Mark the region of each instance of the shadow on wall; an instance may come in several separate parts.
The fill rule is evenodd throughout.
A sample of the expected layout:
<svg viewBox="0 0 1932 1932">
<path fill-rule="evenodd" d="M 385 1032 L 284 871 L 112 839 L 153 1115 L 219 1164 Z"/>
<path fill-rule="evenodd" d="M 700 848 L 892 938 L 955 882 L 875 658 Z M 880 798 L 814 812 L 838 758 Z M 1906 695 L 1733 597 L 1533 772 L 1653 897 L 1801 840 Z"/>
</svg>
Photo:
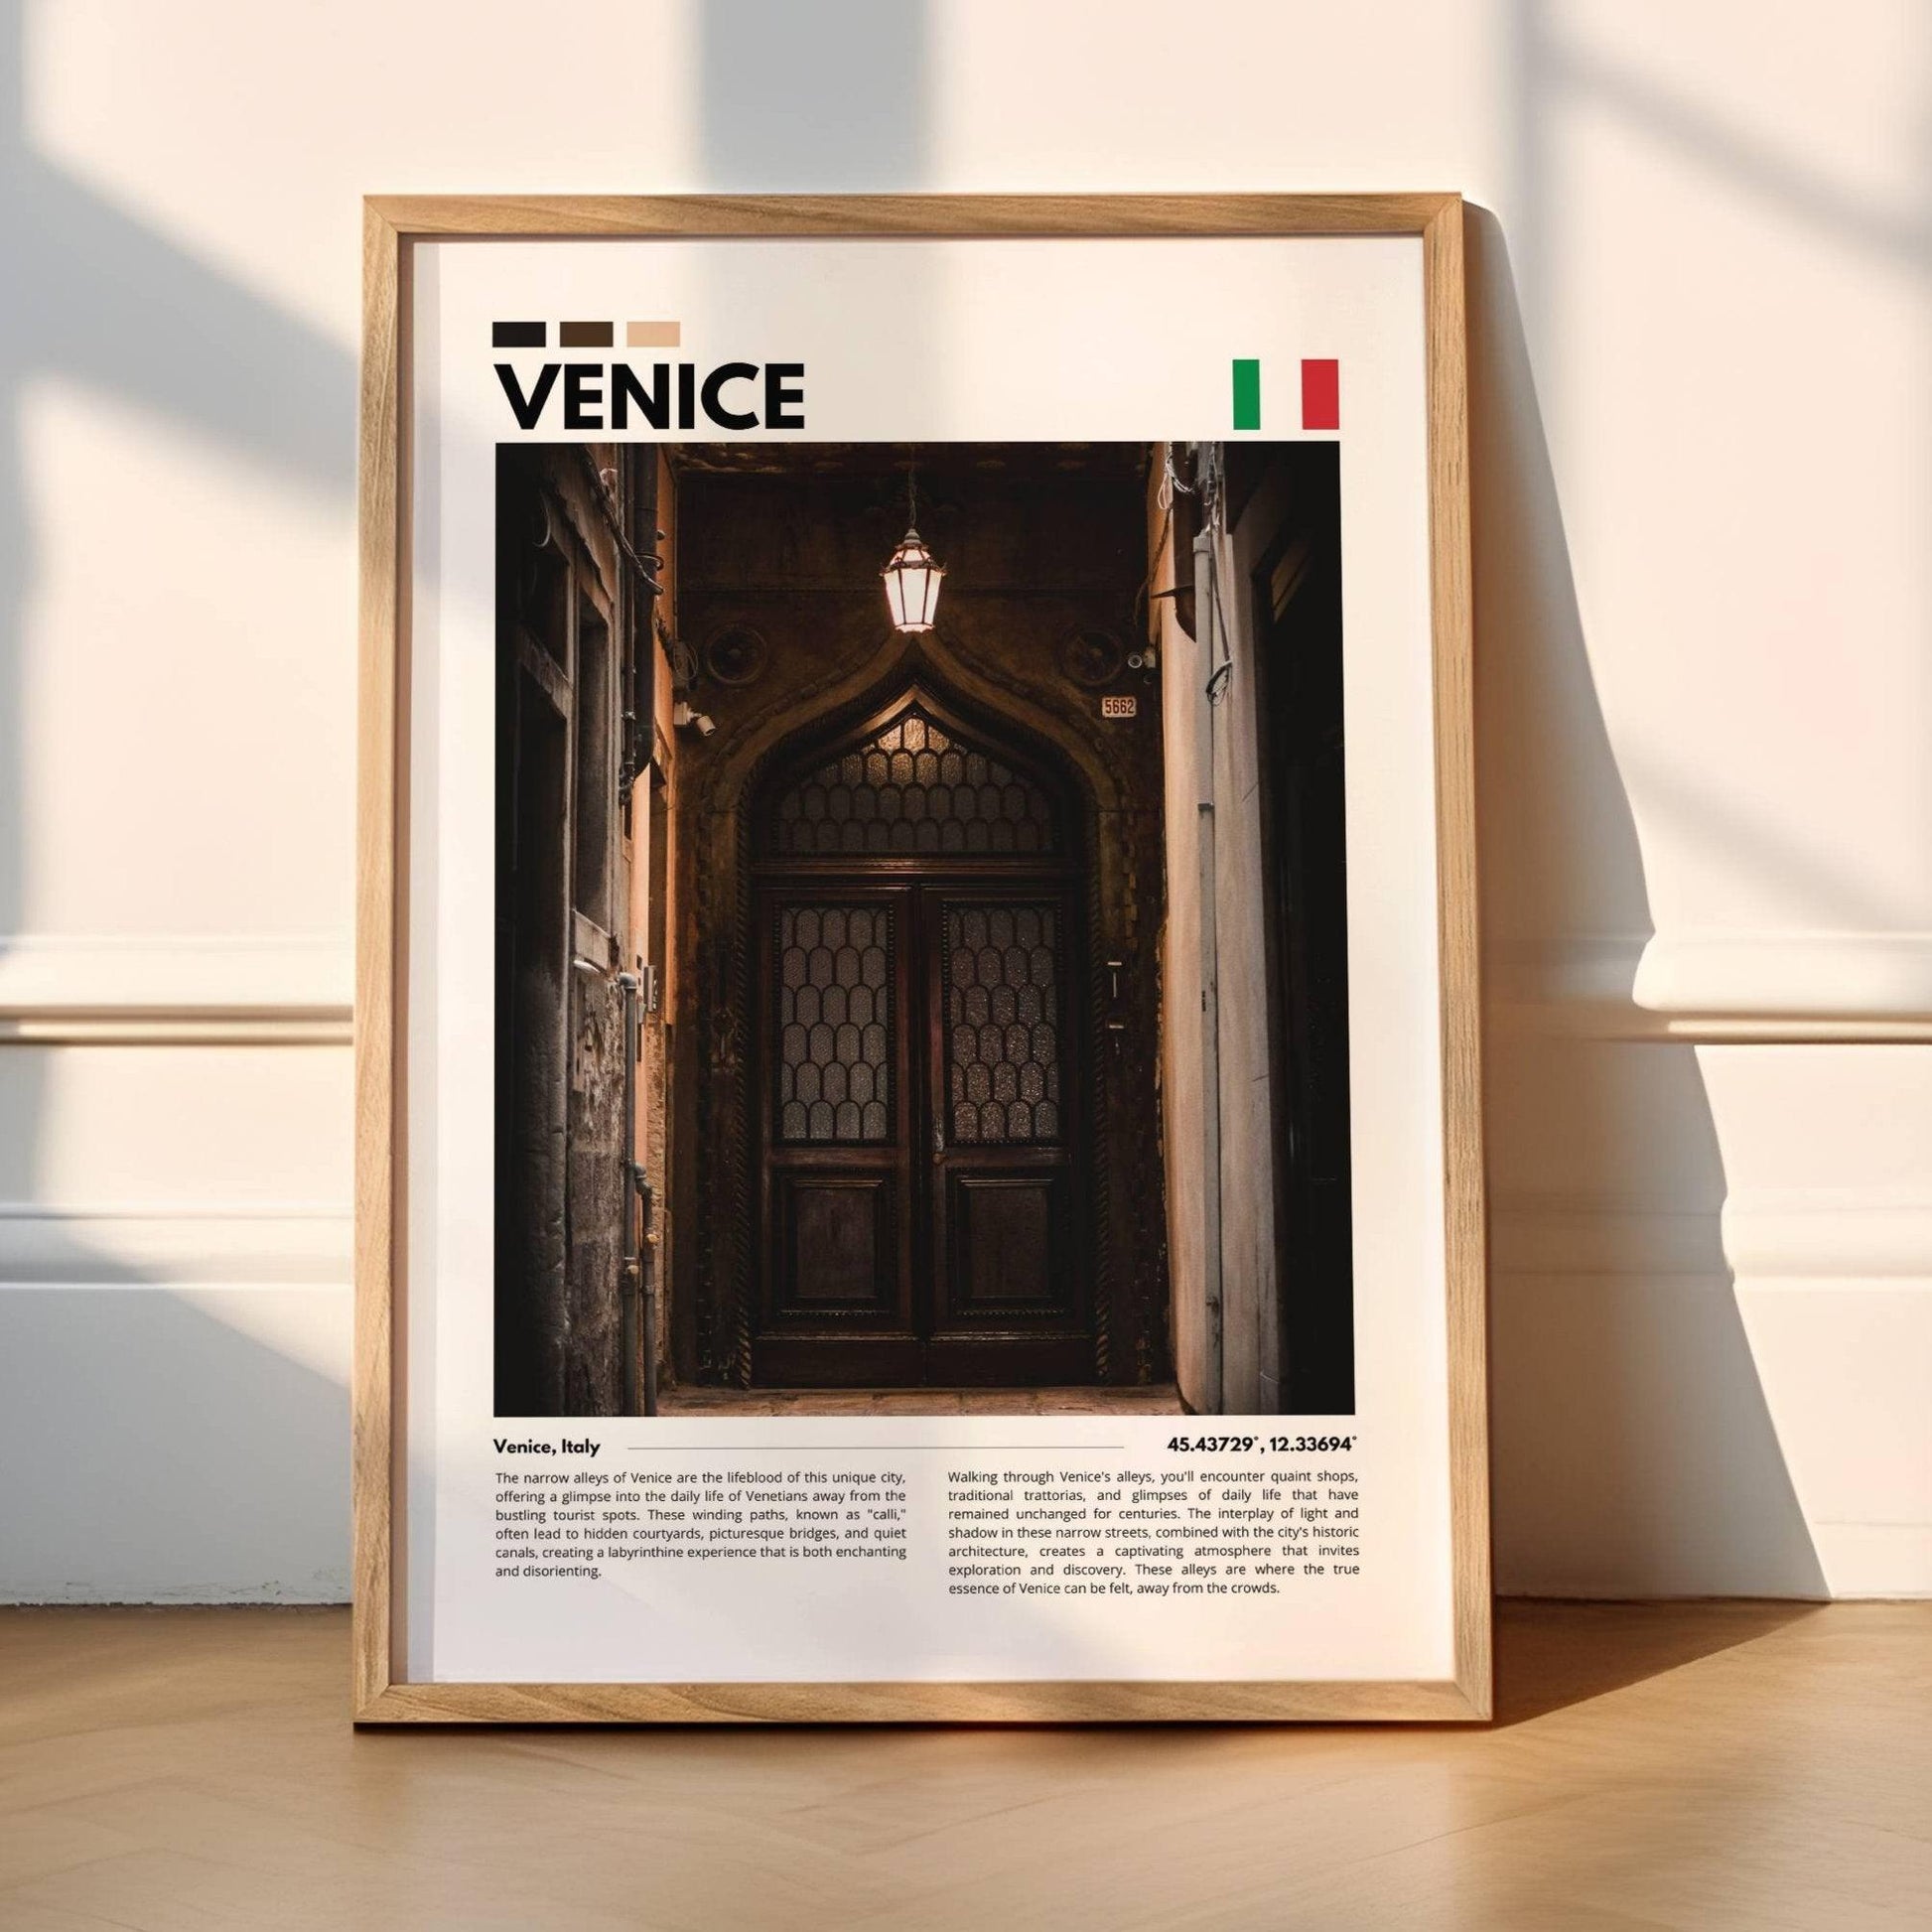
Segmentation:
<svg viewBox="0 0 1932 1932">
<path fill-rule="evenodd" d="M 1493 1324 L 1498 1576 L 1505 1589 L 1633 1591 L 1712 1551 L 1697 1587 L 1810 1594 L 1823 1587 L 1759 1389 L 1718 1236 L 1723 1167 L 1693 1048 L 1533 1035 L 1505 1014 L 1490 1031 L 1488 1076 L 1497 1230 Z M 34 550 L 21 446 L 26 392 L 45 378 L 97 386 L 343 503 L 353 487 L 355 368 L 344 348 L 187 254 L 28 149 L 22 108 L 21 0 L 5 0 L 0 102 L 0 247 L 10 271 L 0 330 L 0 950 L 26 919 L 22 800 L 24 612 L 34 585 Z M 141 1270 L 76 1248 L 38 1266 L 34 1281 L 125 1287 L 97 1305 L 113 1347 L 79 1350 L 48 1311 L 78 1287 L 35 1290 L 0 1265 L 0 1352 L 14 1367 L 6 1425 L 35 1457 L 63 1454 L 66 1511 L 104 1530 L 146 1512 L 183 1540 L 202 1533 L 169 1499 L 197 1489 L 200 1510 L 251 1526 L 287 1502 L 286 1483 L 334 1525 L 335 1548 L 248 1541 L 254 1576 L 204 1583 L 209 1595 L 337 1593 L 324 1579 L 345 1572 L 345 1398 L 339 1381 L 151 1287 Z M 1484 916 L 1492 963 L 1556 934 L 1640 932 L 1650 925 L 1634 830 L 1594 699 L 1508 261 L 1496 222 L 1478 209 L 1470 221 Z M 832 0 L 812 10 L 717 0 L 701 11 L 702 185 L 719 190 L 912 190 L 931 185 L 925 10 L 898 0 Z M 41 1128 L 40 1054 L 0 1045 L 5 1131 L 31 1147 Z M 1669 1213 L 1603 1212 L 1602 1174 L 1626 1171 L 1634 1148 L 1668 1173 Z M 41 1428 L 57 1406 L 114 1429 Z M 1522 158 L 1534 174 L 1533 113 L 1525 108 Z M 1540 201 L 1520 197 L 1533 244 Z M 254 1416 L 270 1443 L 235 1439 Z M 42 1580 L 90 1587 L 78 1572 Z"/>
<path fill-rule="evenodd" d="M 810 7 L 773 5 L 770 0 L 708 0 L 700 11 L 700 137 L 704 188 L 710 192 L 777 193 L 913 192 L 927 186 L 931 87 L 928 83 L 926 7 L 917 0 L 822 0 Z"/>
<path fill-rule="evenodd" d="M 309 1365 L 255 1334 L 249 1285 L 199 1296 L 165 1291 L 151 1271 L 77 1241 L 31 1185 L 48 1103 L 45 1048 L 0 1040 L 0 1119 L 26 1198 L 0 1202 L 0 1463 L 46 1472 L 45 1489 L 16 1483 L 10 1502 L 28 1507 L 28 1520 L 0 1525 L 0 1599 L 341 1600 L 347 1583 L 345 1367 Z M 190 256 L 31 150 L 26 140 L 21 0 L 6 0 L 0 18 L 0 251 L 7 273 L 0 315 L 0 955 L 11 948 L 32 917 L 24 824 L 26 616 L 36 588 L 36 550 L 23 448 L 32 389 L 45 381 L 84 386 L 161 416 L 342 505 L 354 488 L 355 362 L 340 345 Z M 90 639 L 40 637 L 38 649 L 87 649 Z M 110 664 L 101 701 L 113 702 Z"/>
<path fill-rule="evenodd" d="M 1792 137 L 1782 146 L 1738 111 L 1700 98 L 1599 35 L 1589 35 L 1579 11 L 1554 0 L 1512 0 L 1509 8 L 1514 93 L 1515 176 L 1511 234 L 1522 306 L 1530 315 L 1534 353 L 1548 386 L 1570 309 L 1555 266 L 1561 243 L 1552 221 L 1551 182 L 1562 179 L 1566 157 L 1555 138 L 1569 121 L 1613 119 L 1624 139 L 1647 148 L 1691 184 L 1717 183 L 1743 207 L 1768 211 L 1794 235 L 1932 288 L 1932 149 L 1921 138 L 1916 197 L 1895 198 L 1850 171 L 1836 177 Z M 1740 878 L 1796 891 L 1821 918 L 1854 933 L 1882 932 L 1897 925 L 1898 907 L 1860 884 L 1827 839 L 1809 849 L 1766 831 L 1695 774 L 1626 753 L 1621 765 L 1644 802 L 1646 821 L 1720 859 Z M 1850 449 L 1839 469 L 1814 460 L 1795 481 L 1786 513 L 1803 525 L 1805 491 L 1857 488 L 1860 456 Z M 1917 34 L 1921 65 L 1932 48 L 1921 21 Z"/>
<path fill-rule="evenodd" d="M 1719 1234 L 1725 1176 L 1694 1047 L 1530 1034 L 1503 1020 L 1488 1035 L 1491 1172 L 1498 1227 L 1492 1324 L 1498 1579 L 1502 1588 L 1586 1594 L 1680 1588 L 1812 1595 L 1825 1588 L 1755 1371 Z M 1652 929 L 1634 826 L 1594 695 L 1507 252 L 1494 217 L 1471 210 L 1470 257 L 1484 930 L 1494 958 L 1591 932 L 1619 940 Z M 923 9 L 887 0 L 847 0 L 799 14 L 747 0 L 721 0 L 704 10 L 703 134 L 707 186 L 730 190 L 917 190 L 929 179 Z M 1649 1211 L 1604 1212 L 1605 1176 L 1629 1173 L 1633 1149 L 1650 1158 Z M 1518 69 L 1527 90 L 1539 72 L 1538 0 L 1519 0 Z M 1525 176 L 1537 176 L 1540 103 L 1525 97 L 1518 133 Z M 1539 190 L 1518 197 L 1533 230 L 1545 202 Z"/>
<path fill-rule="evenodd" d="M 1472 211 L 1471 259 L 1484 916 L 1492 1017 L 1487 1057 L 1495 1242 L 1493 1322 L 1498 1573 L 1504 1588 L 1582 1592 L 1669 1587 L 1674 1573 L 1699 1589 L 1822 1593 L 1822 1569 L 1798 1509 L 1742 1324 L 1718 1226 L 1726 1184 L 1695 1047 L 1533 1023 L 1580 1009 L 1551 978 L 1587 959 L 1592 939 L 1634 968 L 1629 939 L 1651 931 L 1633 823 L 1594 702 L 1509 269 L 1494 219 Z M 1544 383 L 1561 382 L 1573 323 L 1553 185 L 1565 181 L 1572 124 L 1607 121 L 1694 188 L 1712 186 L 1835 254 L 1848 250 L 1924 284 L 1932 267 L 1931 175 L 1905 200 L 1820 165 L 1818 158 L 1661 70 L 1644 70 L 1635 47 L 1591 33 L 1562 0 L 1508 0 L 1512 250 Z M 1850 897 L 1829 857 L 1768 840 L 1684 773 L 1636 766 L 1622 765 L 1653 819 L 1739 872 L 1791 887 L 1857 928 L 1889 925 L 1896 912 Z"/>
<path fill-rule="evenodd" d="M 346 1397 L 337 1358 L 346 1364 L 348 1302 L 340 1286 L 283 1289 L 272 1298 L 247 1284 L 198 1290 L 129 1283 L 127 1269 L 83 1255 L 84 1283 L 65 1286 L 0 1285 L 0 1406 L 8 1439 L 23 1446 L 3 1458 L 14 1477 L 0 1493 L 0 1602 L 342 1602 L 348 1596 L 348 1454 Z"/>
<path fill-rule="evenodd" d="M 33 1538 L 0 1534 L 0 1597 L 339 1600 L 347 1590 L 346 1363 L 308 1363 L 250 1329 L 248 1290 L 168 1293 L 168 1277 L 73 1238 L 26 1185 L 0 1208 L 0 1359 L 9 1367 L 0 1445 L 20 1445 L 19 1466 L 61 1470 L 64 1525 L 38 1507 Z M 22 833 L 26 615 L 35 591 L 36 550 L 22 446 L 32 387 L 49 379 L 95 389 L 164 418 L 343 506 L 355 486 L 355 358 L 304 322 L 202 263 L 35 152 L 26 138 L 23 0 L 0 0 L 0 255 L 9 270 L 0 315 L 0 956 L 28 924 L 28 853 Z M 702 11 L 702 186 L 717 190 L 890 190 L 919 187 L 925 164 L 925 9 L 909 0 L 834 0 L 809 11 L 720 0 Z M 43 1051 L 0 1043 L 0 1119 L 30 1182 L 48 1106 Z M 156 1537 L 129 1536 L 113 1560 L 101 1547 L 146 1522 Z M 6 1207 L 30 1235 L 8 1240 Z M 344 585 L 345 626 L 354 599 Z"/>
<path fill-rule="evenodd" d="M 1492 1414 L 1497 1586 L 1505 1593 L 1825 1595 L 1825 1586 L 1755 1369 L 1720 1236 L 1725 1180 L 1713 1118 L 1693 1045 L 1591 1035 L 1547 977 L 1578 942 L 1617 942 L 1653 930 L 1635 829 L 1596 699 L 1506 247 L 1495 216 L 1473 206 L 1467 212 L 1481 906 L 1490 1012 L 1484 1057 L 1491 1214 Z"/>
</svg>

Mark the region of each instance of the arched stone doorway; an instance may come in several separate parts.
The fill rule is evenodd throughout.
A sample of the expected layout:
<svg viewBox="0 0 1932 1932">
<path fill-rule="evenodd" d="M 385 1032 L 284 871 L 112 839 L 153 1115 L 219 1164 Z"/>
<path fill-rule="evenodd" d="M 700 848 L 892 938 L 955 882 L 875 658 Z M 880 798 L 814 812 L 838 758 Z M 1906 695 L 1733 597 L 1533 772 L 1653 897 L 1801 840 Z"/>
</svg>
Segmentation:
<svg viewBox="0 0 1932 1932">
<path fill-rule="evenodd" d="M 969 721 L 928 689 L 912 683 L 857 723 L 802 729 L 776 747 L 751 812 L 754 883 L 749 1085 L 754 1121 L 755 1260 L 750 1378 L 757 1386 L 1039 1386 L 1096 1380 L 1087 973 L 1088 820 L 1072 772 L 996 717 Z"/>
<path fill-rule="evenodd" d="M 910 637 L 886 629 L 877 567 L 904 527 L 903 463 L 887 451 L 761 447 L 756 452 L 679 451 L 667 540 L 692 712 L 706 717 L 676 739 L 670 983 L 666 1002 L 668 1188 L 661 1220 L 667 1385 L 678 1402 L 703 1404 L 709 1392 L 839 1387 L 914 1397 L 946 1374 L 967 1387 L 1161 1389 L 1172 1373 L 1160 1061 L 1160 937 L 1164 906 L 1162 719 L 1143 695 L 1138 718 L 1103 712 L 1083 640 L 1111 638 L 1114 685 L 1150 692 L 1125 666 L 1145 566 L 1145 465 L 1133 450 L 973 446 L 920 452 L 931 516 L 952 565 L 938 630 Z M 1040 1196 L 990 1188 L 971 1203 L 996 1208 L 975 1253 L 938 1245 L 938 1260 L 1036 1313 L 1000 1331 L 1052 1343 L 1057 1360 L 1035 1360 L 922 1348 L 942 1323 L 907 1321 L 922 1358 L 784 1362 L 774 1308 L 793 1311 L 792 1338 L 809 1338 L 804 1304 L 818 1304 L 826 1328 L 857 1337 L 868 1316 L 834 1320 L 826 1303 L 905 1308 L 904 1279 L 925 1269 L 942 1235 L 908 1172 L 889 1240 L 924 1243 L 890 1282 L 881 1281 L 879 1228 L 852 1198 L 766 1203 L 767 1168 L 809 1165 L 812 1145 L 780 1146 L 771 1125 L 782 1073 L 763 1064 L 767 1035 L 782 1049 L 782 938 L 768 901 L 777 866 L 820 864 L 850 892 L 897 890 L 889 866 L 940 868 L 961 884 L 977 859 L 997 869 L 973 887 L 1028 887 L 1003 902 L 1017 913 L 1049 886 L 1072 909 L 1054 928 L 1054 997 L 1075 1020 L 1056 1039 L 1065 1149 L 1064 1198 L 1081 1218 L 1048 1226 L 1082 1297 L 1072 1317 L 1015 1291 L 1021 1249 L 1038 1224 Z M 780 850 L 770 825 L 788 787 L 866 749 L 915 699 L 945 736 L 1037 787 L 1054 816 L 1052 845 L 974 854 L 935 824 L 928 850 L 870 852 Z M 801 1209 L 814 1238 L 836 1247 L 802 1296 L 777 1282 L 773 1252 Z M 921 1102 L 952 1087 L 928 998 L 909 1024 L 924 1039 Z M 929 974 L 948 941 L 914 905 L 903 911 Z M 903 1157 L 932 1161 L 930 1116 L 904 1119 Z M 825 814 L 868 810 L 823 788 Z M 807 903 L 874 909 L 863 896 Z M 1016 1098 L 1022 1096 L 1023 1062 L 1008 1060 Z"/>
</svg>

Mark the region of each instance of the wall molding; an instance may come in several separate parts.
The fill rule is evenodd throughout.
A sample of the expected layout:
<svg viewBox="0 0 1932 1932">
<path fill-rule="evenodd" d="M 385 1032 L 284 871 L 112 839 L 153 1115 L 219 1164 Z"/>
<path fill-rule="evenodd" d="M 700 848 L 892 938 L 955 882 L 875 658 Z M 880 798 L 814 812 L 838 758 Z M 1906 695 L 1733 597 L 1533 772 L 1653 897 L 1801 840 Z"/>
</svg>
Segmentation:
<svg viewBox="0 0 1932 1932">
<path fill-rule="evenodd" d="M 1681 1198 L 1521 1193 L 1491 1195 L 1491 1264 L 1498 1275 L 1671 1277 L 1761 1283 L 1796 1282 L 1849 1285 L 1922 1282 L 1932 1289 L 1932 1198 L 1872 1188 L 1740 1189 L 1703 1209 L 1688 1208 Z"/>
<path fill-rule="evenodd" d="M 1491 1201 L 1491 1257 L 1497 1274 L 1555 1277 L 1614 1276 L 1761 1282 L 1932 1283 L 1932 1198 L 1855 1189 L 1743 1190 L 1706 1208 L 1687 1208 L 1681 1198 L 1544 1193 L 1497 1193 Z M 350 1269 L 350 1212 L 346 1206 L 313 1202 L 103 1203 L 56 1206 L 28 1201 L 0 1201 L 0 1287 L 347 1285 Z"/>
<path fill-rule="evenodd" d="M 1687 1210 L 1681 1200 L 1525 1193 L 1508 1194 L 1491 1189 L 1489 1225 L 1490 1264 L 1494 1274 L 1553 1277 L 1620 1275 L 1646 1277 L 1664 1276 L 1721 1280 L 1728 1273 L 1719 1209 Z"/>
<path fill-rule="evenodd" d="M 1887 1042 L 1932 1040 L 1932 932 L 1767 930 L 1694 933 L 1577 935 L 1544 941 L 1494 941 L 1484 955 L 1490 1018 L 1530 1032 L 1576 1037 L 1702 1042 Z"/>
<path fill-rule="evenodd" d="M 1932 1041 L 1932 932 L 1767 930 L 1715 933 L 1580 935 L 1545 941 L 1493 941 L 1484 959 L 1491 1020 L 1525 1031 L 1573 1037 L 1724 1043 Z M 352 949 L 337 935 L 64 935 L 0 934 L 0 1044 L 347 1044 L 352 1036 Z"/>
<path fill-rule="evenodd" d="M 351 1215 L 346 1205 L 307 1202 L 109 1203 L 57 1206 L 29 1201 L 0 1201 L 0 1289 L 248 1286 L 346 1286 L 350 1279 Z"/>
<path fill-rule="evenodd" d="M 351 1038 L 352 952 L 347 939 L 335 935 L 69 935 L 31 933 L 0 935 L 0 1044 L 346 1044 Z"/>
</svg>

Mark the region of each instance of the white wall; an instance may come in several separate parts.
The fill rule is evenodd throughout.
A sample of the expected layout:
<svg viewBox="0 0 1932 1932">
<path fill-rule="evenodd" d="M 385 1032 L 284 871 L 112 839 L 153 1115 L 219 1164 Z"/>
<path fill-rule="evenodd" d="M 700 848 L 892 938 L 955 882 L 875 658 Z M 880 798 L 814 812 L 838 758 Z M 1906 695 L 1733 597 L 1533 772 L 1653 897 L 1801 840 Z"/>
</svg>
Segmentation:
<svg viewBox="0 0 1932 1932">
<path fill-rule="evenodd" d="M 649 4 L 37 0 L 18 21 L 19 80 L 2 99 L 0 343 L 0 1586 L 16 1596 L 334 1596 L 343 1588 L 357 197 L 395 190 L 1461 188 L 1478 203 L 1473 300 L 1485 901 L 1491 982 L 1497 1552 L 1506 1588 L 1602 1592 L 1932 1589 L 1932 207 L 1925 169 L 1932 16 L 1906 0 L 1386 0 L 1384 5 L 932 0 Z"/>
</svg>

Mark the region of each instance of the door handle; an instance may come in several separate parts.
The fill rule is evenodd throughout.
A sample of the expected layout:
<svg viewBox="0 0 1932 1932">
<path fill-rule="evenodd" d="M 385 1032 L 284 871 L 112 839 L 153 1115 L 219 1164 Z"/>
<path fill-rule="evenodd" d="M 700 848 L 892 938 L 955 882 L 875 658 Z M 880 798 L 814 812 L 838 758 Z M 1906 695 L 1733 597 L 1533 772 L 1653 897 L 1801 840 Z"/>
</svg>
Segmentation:
<svg viewBox="0 0 1932 1932">
<path fill-rule="evenodd" d="M 944 1154 L 944 1135 L 943 1124 L 935 1117 L 931 1129 L 932 1153 L 936 1158 Z"/>
</svg>

